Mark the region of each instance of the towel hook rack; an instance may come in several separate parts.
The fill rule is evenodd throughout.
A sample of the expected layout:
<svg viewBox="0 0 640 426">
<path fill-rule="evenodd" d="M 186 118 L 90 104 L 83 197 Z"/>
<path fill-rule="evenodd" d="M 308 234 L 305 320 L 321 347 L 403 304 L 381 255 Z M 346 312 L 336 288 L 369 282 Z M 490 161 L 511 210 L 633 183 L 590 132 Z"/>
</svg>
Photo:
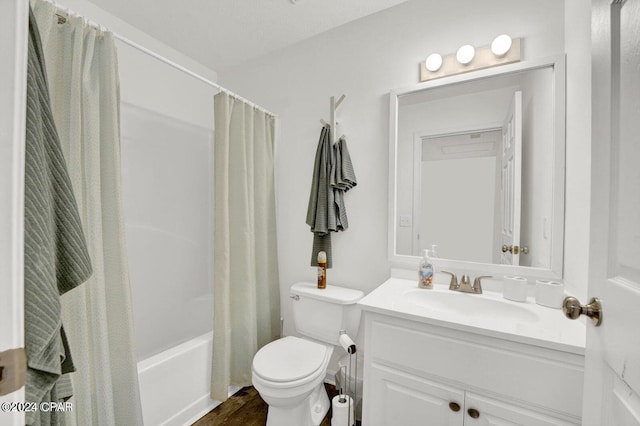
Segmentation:
<svg viewBox="0 0 640 426">
<path fill-rule="evenodd" d="M 347 95 L 343 94 L 337 99 L 333 96 L 330 97 L 330 120 L 328 124 L 324 119 L 320 119 L 321 123 L 326 126 L 329 126 L 330 130 L 330 142 L 333 143 L 335 142 L 336 128 L 339 123 L 336 119 L 336 110 L 344 100 Z"/>
</svg>

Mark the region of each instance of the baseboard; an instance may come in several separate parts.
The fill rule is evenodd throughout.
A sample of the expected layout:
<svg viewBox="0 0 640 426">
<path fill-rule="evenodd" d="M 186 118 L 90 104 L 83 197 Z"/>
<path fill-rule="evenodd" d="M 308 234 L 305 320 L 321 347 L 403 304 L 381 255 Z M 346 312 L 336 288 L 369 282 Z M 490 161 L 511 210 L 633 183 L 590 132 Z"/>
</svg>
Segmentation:
<svg viewBox="0 0 640 426">
<path fill-rule="evenodd" d="M 189 426 L 191 425 L 221 404 L 221 402 L 211 400 L 208 396 L 206 397 L 210 402 L 198 411 L 191 415 L 190 419 L 183 421 L 179 422 L 185 426 Z M 185 413 L 188 412 L 191 407 L 187 407 L 182 412 L 178 414 L 164 424 L 172 424 L 173 419 L 178 420 L 177 417 L 180 417 L 184 415 L 189 415 Z M 197 405 L 197 402 L 191 405 Z"/>
<path fill-rule="evenodd" d="M 210 399 L 209 395 L 206 395 L 193 403 L 164 423 L 164 425 L 177 424 L 181 424 L 184 426 L 189 426 L 191 425 L 221 404 L 221 401 L 215 401 Z M 233 386 L 229 386 L 229 398 L 242 388 L 241 387 Z M 179 420 L 179 417 L 183 417 L 193 410 L 197 410 L 187 421 Z M 197 408 L 198 404 L 202 407 Z M 201 405 L 204 401 L 204 406 Z"/>
</svg>

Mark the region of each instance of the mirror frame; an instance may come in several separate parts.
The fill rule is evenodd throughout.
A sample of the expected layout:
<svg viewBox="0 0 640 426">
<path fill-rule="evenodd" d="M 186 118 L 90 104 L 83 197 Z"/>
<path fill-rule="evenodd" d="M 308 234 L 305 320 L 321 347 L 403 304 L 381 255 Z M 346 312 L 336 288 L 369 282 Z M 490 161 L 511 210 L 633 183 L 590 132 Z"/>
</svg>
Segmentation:
<svg viewBox="0 0 640 426">
<path fill-rule="evenodd" d="M 433 89 L 455 84 L 544 68 L 552 68 L 553 131 L 554 157 L 552 184 L 551 264 L 549 268 L 494 264 L 439 258 L 434 259 L 435 267 L 458 271 L 472 271 L 491 274 L 514 274 L 523 276 L 558 280 L 563 278 L 564 246 L 565 181 L 566 113 L 566 63 L 565 55 L 536 59 L 438 79 L 391 91 L 389 97 L 389 201 L 388 224 L 388 258 L 392 267 L 407 268 L 416 268 L 421 257 L 397 254 L 396 249 L 397 244 L 396 227 L 398 220 L 398 213 L 396 208 L 397 194 L 396 184 L 397 176 L 398 97 L 426 90 Z"/>
</svg>

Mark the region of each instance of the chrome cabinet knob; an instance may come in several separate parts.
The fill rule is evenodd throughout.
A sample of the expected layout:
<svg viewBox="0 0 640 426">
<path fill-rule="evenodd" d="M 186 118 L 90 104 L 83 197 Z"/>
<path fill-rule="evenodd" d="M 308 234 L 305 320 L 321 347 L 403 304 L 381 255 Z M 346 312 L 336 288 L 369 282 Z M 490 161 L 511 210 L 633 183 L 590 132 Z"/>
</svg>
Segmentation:
<svg viewBox="0 0 640 426">
<path fill-rule="evenodd" d="M 566 317 L 572 320 L 578 319 L 581 315 L 585 315 L 591 319 L 596 327 L 602 324 L 602 307 L 599 298 L 592 298 L 588 305 L 583 305 L 574 297 L 566 297 L 563 302 L 562 308 Z"/>
</svg>

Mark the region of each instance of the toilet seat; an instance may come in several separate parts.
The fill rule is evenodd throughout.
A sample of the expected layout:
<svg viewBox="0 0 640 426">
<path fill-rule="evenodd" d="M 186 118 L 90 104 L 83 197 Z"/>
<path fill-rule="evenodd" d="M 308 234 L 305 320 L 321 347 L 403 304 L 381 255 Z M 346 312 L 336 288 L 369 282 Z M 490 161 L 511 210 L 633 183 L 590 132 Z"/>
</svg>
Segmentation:
<svg viewBox="0 0 640 426">
<path fill-rule="evenodd" d="M 324 374 L 324 370 L 331 355 L 332 349 L 322 344 L 292 336 L 287 336 L 266 345 L 257 352 L 253 360 L 253 372 L 262 379 L 277 385 L 283 385 L 294 382 L 297 386 L 313 380 L 319 375 Z"/>
</svg>

